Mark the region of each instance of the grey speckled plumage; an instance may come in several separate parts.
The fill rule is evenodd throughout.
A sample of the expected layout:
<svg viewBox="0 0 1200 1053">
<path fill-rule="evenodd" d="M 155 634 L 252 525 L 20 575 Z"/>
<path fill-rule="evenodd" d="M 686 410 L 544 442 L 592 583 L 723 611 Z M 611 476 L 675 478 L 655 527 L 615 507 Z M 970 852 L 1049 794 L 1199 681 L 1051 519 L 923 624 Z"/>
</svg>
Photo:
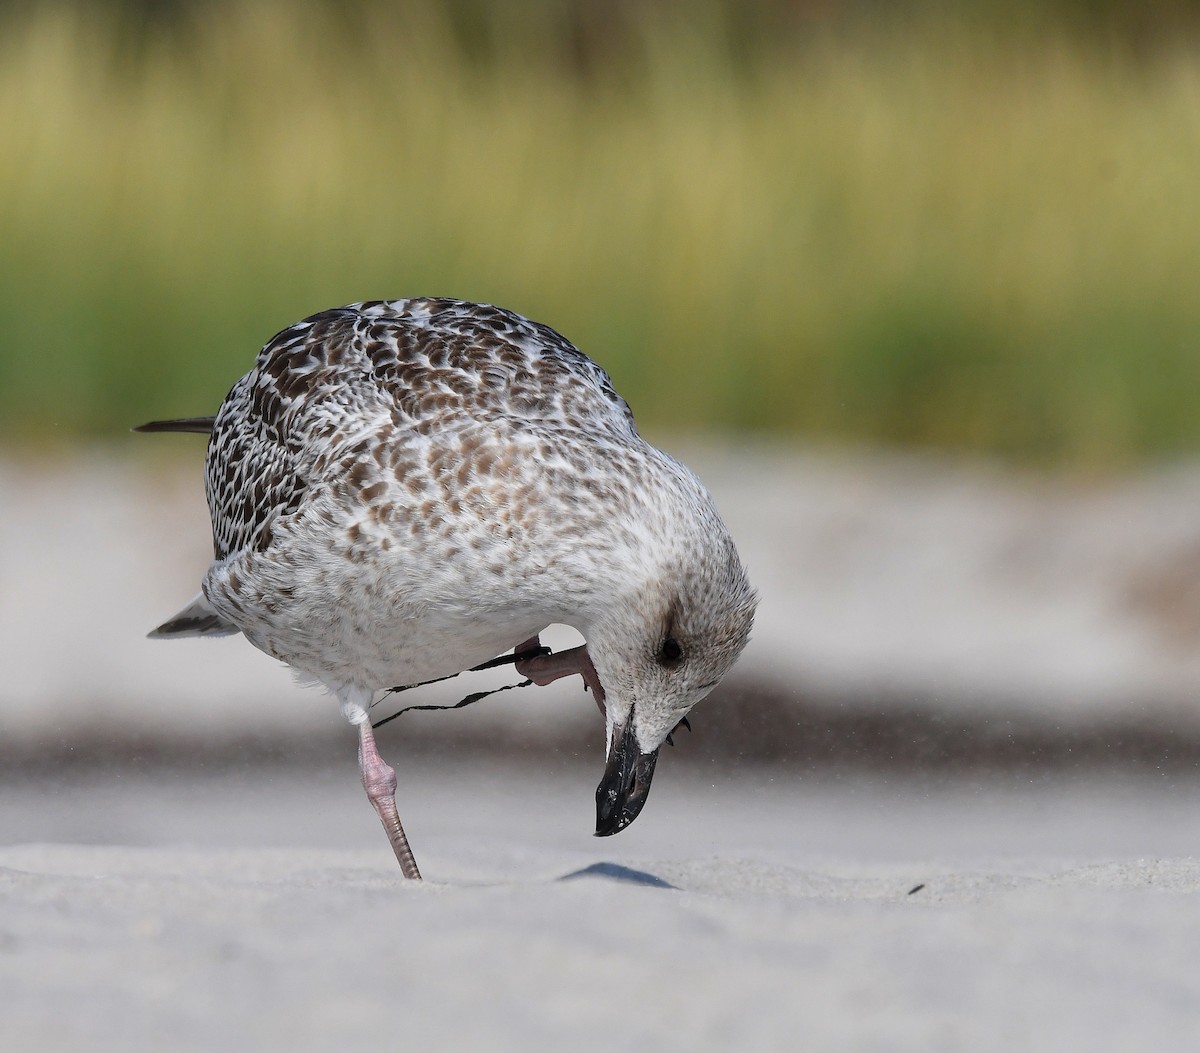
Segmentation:
<svg viewBox="0 0 1200 1053">
<path fill-rule="evenodd" d="M 377 690 L 455 673 L 531 640 L 552 621 L 575 625 L 588 642 L 576 660 L 517 665 L 540 684 L 570 672 L 582 672 L 606 710 L 610 769 L 628 797 L 638 757 L 651 757 L 683 716 L 726 672 L 748 640 L 756 600 L 727 531 L 702 485 L 685 467 L 640 439 L 628 406 L 600 368 L 555 331 L 499 308 L 444 299 L 365 302 L 322 312 L 279 332 L 229 394 L 213 422 L 205 467 L 215 558 L 193 603 L 156 632 L 159 636 L 240 631 L 256 646 L 337 693 L 347 717 L 362 728 Z M 197 430 L 195 417 L 178 430 Z"/>
</svg>

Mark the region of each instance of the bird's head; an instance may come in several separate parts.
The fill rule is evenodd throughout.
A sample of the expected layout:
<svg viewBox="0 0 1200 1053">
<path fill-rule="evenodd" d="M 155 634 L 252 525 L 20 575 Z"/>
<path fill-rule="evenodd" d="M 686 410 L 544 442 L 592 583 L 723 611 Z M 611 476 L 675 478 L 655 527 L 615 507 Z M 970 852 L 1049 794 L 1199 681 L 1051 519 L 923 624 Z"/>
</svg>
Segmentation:
<svg viewBox="0 0 1200 1053">
<path fill-rule="evenodd" d="M 597 792 L 597 836 L 619 832 L 635 820 L 645 802 L 660 747 L 689 711 L 722 680 L 748 642 L 757 600 L 729 534 L 707 500 L 695 528 L 674 533 L 671 546 L 650 546 L 631 557 L 636 566 L 627 567 L 622 579 L 631 583 L 587 630 L 588 651 L 604 693 L 607 727 L 607 764 Z"/>
</svg>

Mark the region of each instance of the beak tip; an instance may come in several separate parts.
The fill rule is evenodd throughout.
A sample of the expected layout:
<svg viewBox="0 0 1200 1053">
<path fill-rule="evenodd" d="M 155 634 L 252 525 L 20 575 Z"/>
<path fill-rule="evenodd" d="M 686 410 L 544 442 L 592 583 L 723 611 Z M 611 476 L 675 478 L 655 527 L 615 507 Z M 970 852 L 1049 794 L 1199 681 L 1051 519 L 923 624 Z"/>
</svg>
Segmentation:
<svg viewBox="0 0 1200 1053">
<path fill-rule="evenodd" d="M 598 809 L 596 825 L 594 836 L 599 837 L 606 837 L 611 836 L 621 831 L 631 823 L 636 814 L 632 816 L 620 809 L 614 813 L 604 814 Z"/>
</svg>

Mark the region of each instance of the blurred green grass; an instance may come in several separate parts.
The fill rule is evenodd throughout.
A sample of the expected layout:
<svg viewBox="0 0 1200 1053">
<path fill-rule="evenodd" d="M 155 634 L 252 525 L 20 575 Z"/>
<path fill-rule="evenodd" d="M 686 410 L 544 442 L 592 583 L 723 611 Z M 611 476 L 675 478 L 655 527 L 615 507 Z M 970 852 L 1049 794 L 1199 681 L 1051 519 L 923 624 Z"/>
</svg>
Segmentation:
<svg viewBox="0 0 1200 1053">
<path fill-rule="evenodd" d="M 1187 38 L 1128 48 L 1071 32 L 1067 21 L 955 17 L 940 10 L 887 19 L 807 17 L 739 35 L 736 4 L 626 6 L 619 33 L 597 22 L 580 46 L 568 3 L 529 6 L 364 5 L 349 18 L 321 5 L 203 5 L 195 14 L 146 25 L 116 10 L 36 5 L 0 18 L 0 428 L 9 448 L 88 442 L 150 417 L 210 412 L 270 334 L 312 311 L 357 299 L 434 293 L 501 303 L 554 326 L 607 366 L 648 431 L 753 431 L 792 437 L 972 450 L 1015 459 L 1100 469 L 1193 451 L 1200 442 L 1200 54 Z"/>
</svg>

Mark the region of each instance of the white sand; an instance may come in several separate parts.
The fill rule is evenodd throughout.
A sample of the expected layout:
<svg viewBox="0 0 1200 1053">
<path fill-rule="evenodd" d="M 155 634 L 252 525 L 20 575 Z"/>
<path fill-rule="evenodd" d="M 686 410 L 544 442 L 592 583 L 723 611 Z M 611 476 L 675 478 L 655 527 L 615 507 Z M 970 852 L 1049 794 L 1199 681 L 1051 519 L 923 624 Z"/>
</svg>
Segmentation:
<svg viewBox="0 0 1200 1053">
<path fill-rule="evenodd" d="M 616 839 L 589 838 L 591 766 L 571 764 L 557 775 L 440 766 L 402 771 L 402 810 L 427 879 L 421 886 L 401 880 L 347 760 L 345 771 L 170 778 L 112 773 L 73 783 L 37 780 L 6 785 L 0 799 L 0 827 L 15 844 L 0 848 L 0 1044 L 4 1050 L 363 1050 L 367 1049 L 658 1050 L 1193 1050 L 1200 1039 L 1200 861 L 1188 858 L 1200 839 L 1200 784 L 1074 781 L 921 784 L 881 780 L 800 782 L 786 777 L 697 781 L 663 767 L 645 815 Z"/>
<path fill-rule="evenodd" d="M 1200 781 L 997 778 L 993 783 L 806 779 L 797 771 L 700 781 L 664 757 L 646 813 L 616 839 L 590 838 L 600 749 L 576 761 L 549 751 L 565 725 L 596 727 L 596 711 L 574 686 L 504 695 L 505 704 L 469 711 L 472 725 L 493 721 L 534 745 L 526 766 L 404 765 L 412 725 L 389 730 L 384 753 L 401 771 L 401 811 L 428 882 L 404 884 L 356 780 L 352 737 L 327 772 L 152 774 L 126 766 L 84 778 L 88 760 L 138 741 L 204 749 L 254 733 L 267 740 L 325 735 L 337 749 L 334 706 L 241 641 L 150 644 L 141 635 L 187 600 L 208 556 L 197 449 L 194 473 L 150 475 L 112 456 L 70 466 L 0 462 L 0 637 L 5 645 L 0 705 L 6 757 L 69 750 L 86 761 L 76 772 L 0 773 L 0 1051 L 505 1050 L 1103 1051 L 1200 1049 Z M 1190 736 L 1200 722 L 1200 473 L 1194 469 L 1073 489 L 910 459 L 698 456 L 764 593 L 759 629 L 739 671 L 785 693 L 813 684 L 860 708 L 897 696 L 976 730 L 1021 717 L 1064 728 L 1129 715 Z M 462 697 L 458 682 L 420 699 Z"/>
</svg>

